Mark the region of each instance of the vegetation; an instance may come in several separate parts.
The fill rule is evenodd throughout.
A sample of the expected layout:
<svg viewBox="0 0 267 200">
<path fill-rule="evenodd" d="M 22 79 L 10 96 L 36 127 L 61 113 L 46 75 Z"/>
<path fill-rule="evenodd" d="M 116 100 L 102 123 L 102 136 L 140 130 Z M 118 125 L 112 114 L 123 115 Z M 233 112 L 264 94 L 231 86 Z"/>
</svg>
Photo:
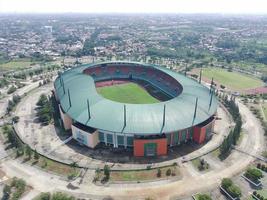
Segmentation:
<svg viewBox="0 0 267 200">
<path fill-rule="evenodd" d="M 13 126 L 7 125 L 5 125 L 2 127 L 3 133 L 7 139 L 7 143 L 9 143 L 12 147 L 19 148 L 23 145 L 22 144 L 18 137 L 16 135 L 12 127 Z"/>
<path fill-rule="evenodd" d="M 178 167 L 174 165 L 173 166 L 165 167 L 158 169 L 150 169 L 141 170 L 121 171 L 110 171 L 110 181 L 138 181 L 136 182 L 140 181 L 153 180 L 159 178 L 176 177 L 180 175 L 180 172 Z M 96 173 L 94 181 L 102 181 L 105 177 L 104 172 L 101 172 L 99 169 Z M 159 175 L 160 172 L 160 177 Z"/>
<path fill-rule="evenodd" d="M 1 88 L 5 87 L 9 85 L 9 81 L 5 78 L 1 78 L 3 79 L 0 79 L 0 88 Z"/>
<path fill-rule="evenodd" d="M 5 185 L 3 189 L 3 193 L 5 198 L 3 199 L 7 199 L 16 200 L 20 199 L 23 194 L 25 193 L 26 189 L 26 183 L 23 179 L 19 179 L 15 177 L 14 177 L 9 184 Z"/>
<path fill-rule="evenodd" d="M 236 145 L 239 138 L 241 134 L 242 121 L 241 116 L 239 112 L 239 109 L 235 102 L 235 99 L 232 97 L 229 99 L 228 95 L 224 95 L 226 96 L 220 97 L 220 98 L 227 109 L 231 114 L 236 124 L 235 125 L 234 129 L 230 131 L 229 135 L 225 138 L 221 146 L 220 145 L 220 150 L 221 156 L 227 155 L 231 149 L 232 145 Z"/>
<path fill-rule="evenodd" d="M 14 108 L 21 100 L 21 97 L 18 95 L 14 95 L 11 100 L 8 100 L 7 113 L 10 113 Z"/>
<path fill-rule="evenodd" d="M 198 194 L 195 196 L 196 200 L 211 200 L 213 199 L 209 196 L 211 195 L 205 194 Z"/>
<path fill-rule="evenodd" d="M 44 193 L 42 193 L 38 196 L 33 199 L 36 200 L 75 200 L 75 198 L 71 196 L 61 192 L 57 192 L 52 194 L 48 192 Z"/>
<path fill-rule="evenodd" d="M 47 124 L 51 122 L 53 115 L 53 108 L 52 103 L 50 98 L 49 98 L 44 94 L 42 94 L 39 99 L 36 105 L 37 105 L 37 115 L 40 122 L 44 124 Z"/>
<path fill-rule="evenodd" d="M 147 92 L 147 91 L 136 84 L 134 83 L 128 83 L 124 84 L 110 86 L 102 87 L 97 88 L 98 93 L 102 95 L 104 97 L 111 100 L 120 102 L 125 103 L 145 104 L 146 103 L 155 103 L 160 101 L 153 97 Z"/>
<path fill-rule="evenodd" d="M 241 197 L 241 193 L 242 195 L 240 188 L 233 183 L 231 179 L 227 178 L 224 178 L 221 183 L 221 187 L 234 198 L 238 198 Z"/>
<path fill-rule="evenodd" d="M 257 164 L 257 168 L 261 170 L 266 172 L 267 174 L 267 165 L 259 163 Z"/>
<path fill-rule="evenodd" d="M 7 90 L 7 94 L 11 94 L 15 92 L 16 91 L 16 87 L 13 85 Z"/>
<path fill-rule="evenodd" d="M 255 196 L 259 199 L 262 200 L 267 200 L 267 191 L 265 190 L 256 190 L 258 191 L 254 191 L 253 194 Z M 254 200 L 254 198 L 252 199 Z"/>
<path fill-rule="evenodd" d="M 110 168 L 107 164 L 106 166 L 105 164 L 104 169 L 105 180 L 109 180 L 110 176 Z"/>
<path fill-rule="evenodd" d="M 254 168 L 248 168 L 245 173 L 245 176 L 254 182 L 257 182 L 255 183 L 259 182 L 259 181 L 263 176 L 262 172 L 258 169 Z"/>
<path fill-rule="evenodd" d="M 206 77 L 210 79 L 214 78 L 214 80 L 219 82 L 221 84 L 235 90 L 241 90 L 253 88 L 263 86 L 263 82 L 259 79 L 257 79 L 253 77 L 239 73 L 235 72 L 230 72 L 224 69 L 216 68 L 204 68 L 202 73 L 203 77 Z"/>
<path fill-rule="evenodd" d="M 197 158 L 197 159 L 192 160 L 193 165 L 200 171 L 208 170 L 210 166 L 209 165 L 204 159 Z"/>
</svg>

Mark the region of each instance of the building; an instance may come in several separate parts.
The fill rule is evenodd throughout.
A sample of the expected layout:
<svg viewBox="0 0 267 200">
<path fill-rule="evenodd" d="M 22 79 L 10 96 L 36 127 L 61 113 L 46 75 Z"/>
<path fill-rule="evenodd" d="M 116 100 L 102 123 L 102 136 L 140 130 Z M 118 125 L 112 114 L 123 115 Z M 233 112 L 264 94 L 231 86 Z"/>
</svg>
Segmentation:
<svg viewBox="0 0 267 200">
<path fill-rule="evenodd" d="M 215 96 L 213 87 L 208 88 L 202 85 L 197 81 L 163 67 L 159 66 L 134 62 L 112 61 L 107 62 L 88 64 L 65 71 L 58 76 L 54 83 L 54 93 L 57 100 L 63 125 L 66 130 L 71 129 L 73 136 L 78 142 L 91 148 L 95 148 L 100 143 L 111 145 L 115 148 L 132 148 L 134 156 L 158 156 L 167 154 L 168 148 L 192 141 L 201 144 L 208 140 L 212 135 L 218 102 Z M 101 96 L 96 90 L 96 85 L 109 83 L 121 80 L 134 81 L 142 85 L 151 94 L 160 99 L 160 103 L 144 104 L 129 104 L 112 101 Z"/>
</svg>

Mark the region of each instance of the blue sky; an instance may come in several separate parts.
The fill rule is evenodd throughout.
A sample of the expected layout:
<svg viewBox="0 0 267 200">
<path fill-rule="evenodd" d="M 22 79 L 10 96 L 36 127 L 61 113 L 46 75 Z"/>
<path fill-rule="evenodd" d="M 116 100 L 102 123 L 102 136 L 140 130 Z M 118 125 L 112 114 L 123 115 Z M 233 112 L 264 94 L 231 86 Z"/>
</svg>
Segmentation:
<svg viewBox="0 0 267 200">
<path fill-rule="evenodd" d="M 117 13 L 251 13 L 249 14 L 258 13 L 267 13 L 267 0 L 0 0 L 0 12 L 11 12 L 26 13 L 30 12 L 39 13 L 44 13 L 48 12 L 57 13 L 73 12 L 90 13 L 116 12 Z"/>
</svg>

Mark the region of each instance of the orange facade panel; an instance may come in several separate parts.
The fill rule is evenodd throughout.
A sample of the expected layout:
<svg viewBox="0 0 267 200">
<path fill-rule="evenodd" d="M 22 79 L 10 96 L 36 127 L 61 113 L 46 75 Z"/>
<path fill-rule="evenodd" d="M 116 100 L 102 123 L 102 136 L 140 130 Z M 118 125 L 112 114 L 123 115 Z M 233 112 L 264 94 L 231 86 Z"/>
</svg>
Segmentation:
<svg viewBox="0 0 267 200">
<path fill-rule="evenodd" d="M 153 155 L 153 149 L 155 152 L 155 156 L 167 155 L 167 138 L 159 138 L 157 139 L 134 139 L 134 156 L 140 157 L 143 156 L 148 156 L 148 151 L 147 153 L 146 147 L 148 147 L 152 153 Z"/>
<path fill-rule="evenodd" d="M 206 135 L 206 128 L 204 127 L 194 127 L 194 130 L 193 139 L 196 143 L 201 144 L 205 141 Z"/>
<path fill-rule="evenodd" d="M 200 144 L 204 143 L 206 139 L 209 136 L 205 134 L 207 134 L 207 130 L 208 130 L 210 126 L 212 131 L 214 128 L 214 120 L 215 122 L 214 118 L 213 120 L 209 122 L 211 123 L 206 124 L 203 126 L 195 126 L 194 128 L 193 139 L 196 143 Z"/>
</svg>

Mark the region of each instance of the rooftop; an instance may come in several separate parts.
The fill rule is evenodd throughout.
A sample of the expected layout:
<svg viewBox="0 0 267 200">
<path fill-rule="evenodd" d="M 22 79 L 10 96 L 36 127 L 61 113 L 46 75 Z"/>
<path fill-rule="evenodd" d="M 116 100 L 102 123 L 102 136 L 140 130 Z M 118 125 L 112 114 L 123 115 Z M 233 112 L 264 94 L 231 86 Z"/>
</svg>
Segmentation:
<svg viewBox="0 0 267 200">
<path fill-rule="evenodd" d="M 55 80 L 55 89 L 63 110 L 72 118 L 81 124 L 102 130 L 120 133 L 122 132 L 127 134 L 144 135 L 163 133 L 167 133 L 188 128 L 201 123 L 205 121 L 215 113 L 218 106 L 218 102 L 214 94 L 207 88 L 196 81 L 185 76 L 163 67 L 155 65 L 124 61 L 113 61 L 109 62 L 87 64 L 68 70 L 61 74 L 62 81 L 64 82 L 64 89 L 59 77 Z M 97 93 L 94 80 L 91 76 L 83 73 L 84 69 L 97 65 L 111 62 L 114 63 L 129 63 L 141 65 L 145 67 L 152 67 L 160 70 L 176 79 L 182 85 L 183 90 L 178 96 L 167 101 L 150 104 L 131 104 L 115 102 L 105 98 Z M 166 106 L 165 113 L 165 123 L 163 122 L 164 110 L 164 105 Z M 196 100 L 198 99 L 196 113 L 195 115 Z M 90 118 L 88 112 L 88 104 L 89 102 Z M 124 104 L 126 109 L 126 116 L 124 113 Z M 126 118 L 126 126 L 125 126 L 124 118 Z"/>
</svg>

